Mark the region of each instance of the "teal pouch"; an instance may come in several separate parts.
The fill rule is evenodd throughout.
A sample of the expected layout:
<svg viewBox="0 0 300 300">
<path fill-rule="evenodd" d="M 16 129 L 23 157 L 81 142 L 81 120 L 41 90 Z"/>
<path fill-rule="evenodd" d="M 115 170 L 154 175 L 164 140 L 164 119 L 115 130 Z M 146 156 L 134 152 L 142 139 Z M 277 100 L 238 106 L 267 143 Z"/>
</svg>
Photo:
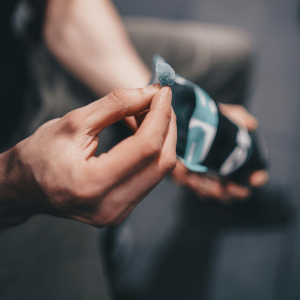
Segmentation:
<svg viewBox="0 0 300 300">
<path fill-rule="evenodd" d="M 243 183 L 247 181 L 250 172 L 256 169 L 265 169 L 268 163 L 268 154 L 263 139 L 261 143 L 263 147 L 258 147 L 257 139 L 254 135 L 249 133 L 246 127 L 237 125 L 221 114 L 215 101 L 199 86 L 175 73 L 175 82 L 171 87 L 173 95 L 172 100 L 172 105 L 177 118 L 177 129 L 178 137 L 176 150 L 178 158 L 189 170 L 201 173 L 211 171 L 216 172 L 221 176 L 228 176 L 235 177 L 234 180 Z M 155 70 L 156 63 L 167 63 L 160 55 L 153 56 L 153 68 L 151 84 L 160 82 Z"/>
</svg>

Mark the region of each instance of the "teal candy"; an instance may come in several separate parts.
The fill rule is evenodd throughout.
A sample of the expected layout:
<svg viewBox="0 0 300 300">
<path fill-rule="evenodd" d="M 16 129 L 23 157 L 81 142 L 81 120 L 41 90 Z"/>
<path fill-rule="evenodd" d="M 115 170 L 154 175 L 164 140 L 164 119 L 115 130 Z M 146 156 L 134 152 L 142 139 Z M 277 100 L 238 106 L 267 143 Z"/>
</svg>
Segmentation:
<svg viewBox="0 0 300 300">
<path fill-rule="evenodd" d="M 156 64 L 156 72 L 158 76 L 161 87 L 173 85 L 175 80 L 175 72 L 171 66 L 166 63 L 160 63 L 160 62 Z"/>
</svg>

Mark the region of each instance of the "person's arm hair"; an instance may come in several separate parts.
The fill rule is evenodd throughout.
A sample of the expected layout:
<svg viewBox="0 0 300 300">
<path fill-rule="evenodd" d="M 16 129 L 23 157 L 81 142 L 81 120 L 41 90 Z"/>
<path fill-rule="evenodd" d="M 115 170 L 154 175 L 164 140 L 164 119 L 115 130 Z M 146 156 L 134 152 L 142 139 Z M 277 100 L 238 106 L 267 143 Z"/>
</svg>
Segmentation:
<svg viewBox="0 0 300 300">
<path fill-rule="evenodd" d="M 118 13 L 111 1 L 107 0 L 52 0 L 48 2 L 44 26 L 44 36 L 47 46 L 59 61 L 70 71 L 80 79 L 98 95 L 104 95 L 117 88 L 137 88 L 146 86 L 149 82 L 151 75 L 149 70 L 142 61 L 131 43 Z"/>
</svg>

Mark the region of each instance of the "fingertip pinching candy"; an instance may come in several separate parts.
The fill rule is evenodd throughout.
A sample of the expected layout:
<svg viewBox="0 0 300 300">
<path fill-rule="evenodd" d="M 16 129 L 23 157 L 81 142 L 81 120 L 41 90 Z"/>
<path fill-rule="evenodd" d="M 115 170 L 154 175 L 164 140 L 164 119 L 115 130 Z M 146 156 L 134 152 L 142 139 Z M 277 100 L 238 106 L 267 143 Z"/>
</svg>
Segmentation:
<svg viewBox="0 0 300 300">
<path fill-rule="evenodd" d="M 156 65 L 156 71 L 161 87 L 174 85 L 175 80 L 175 72 L 171 66 L 169 64 L 165 63 L 158 62 Z"/>
</svg>

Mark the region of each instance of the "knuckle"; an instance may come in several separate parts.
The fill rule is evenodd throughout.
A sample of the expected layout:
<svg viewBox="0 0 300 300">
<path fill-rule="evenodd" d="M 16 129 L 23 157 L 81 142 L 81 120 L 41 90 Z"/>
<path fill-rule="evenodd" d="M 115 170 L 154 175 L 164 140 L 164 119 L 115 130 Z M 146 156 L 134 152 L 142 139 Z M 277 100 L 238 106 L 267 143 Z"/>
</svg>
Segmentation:
<svg viewBox="0 0 300 300">
<path fill-rule="evenodd" d="M 175 169 L 177 162 L 177 160 L 176 155 L 172 155 L 168 156 L 168 157 L 164 159 L 163 167 L 162 171 L 165 175 L 169 173 Z"/>
<path fill-rule="evenodd" d="M 177 161 L 176 157 L 172 157 L 174 158 L 169 158 L 166 163 L 166 170 L 168 173 L 174 170 L 176 166 L 177 162 Z"/>
<path fill-rule="evenodd" d="M 170 171 L 173 171 L 176 167 L 177 163 L 177 159 L 176 154 L 170 162 Z"/>
<path fill-rule="evenodd" d="M 63 117 L 61 119 L 62 132 L 72 133 L 76 132 L 78 129 L 80 125 L 77 120 L 80 120 L 77 110 L 70 112 Z"/>
<path fill-rule="evenodd" d="M 128 91 L 129 90 L 120 88 L 115 90 L 108 95 L 108 99 L 111 100 L 109 101 L 114 103 L 118 106 L 120 106 L 125 109 L 126 109 L 126 102 L 128 101 L 124 101 L 128 98 Z"/>
<path fill-rule="evenodd" d="M 128 90 L 123 88 L 120 88 L 115 90 L 110 94 L 114 97 L 120 100 L 122 100 L 124 97 L 125 99 L 128 93 Z"/>
<path fill-rule="evenodd" d="M 151 140 L 153 141 L 148 141 L 144 144 L 143 151 L 144 157 L 154 160 L 159 156 L 161 152 L 161 148 L 158 142 Z"/>
</svg>

